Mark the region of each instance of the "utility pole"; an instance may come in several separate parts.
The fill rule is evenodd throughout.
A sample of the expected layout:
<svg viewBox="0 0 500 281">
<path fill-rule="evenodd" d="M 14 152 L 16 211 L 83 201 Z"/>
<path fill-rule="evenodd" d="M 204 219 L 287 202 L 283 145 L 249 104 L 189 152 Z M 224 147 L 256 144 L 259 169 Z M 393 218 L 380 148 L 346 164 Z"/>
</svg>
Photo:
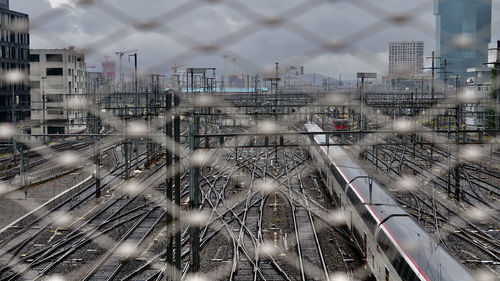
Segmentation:
<svg viewBox="0 0 500 281">
<path fill-rule="evenodd" d="M 134 58 L 134 91 L 135 99 L 134 114 L 134 118 L 137 119 L 139 118 L 138 111 L 139 107 L 139 103 L 138 82 L 138 70 L 137 53 L 132 54 L 134 55 L 129 55 L 129 58 L 133 56 Z M 139 153 L 138 140 L 134 138 L 134 143 L 136 154 L 136 169 L 138 168 L 139 164 Z"/>
<path fill-rule="evenodd" d="M 134 55 L 129 55 L 129 59 L 130 57 L 134 57 L 134 83 L 135 101 L 135 107 L 134 112 L 135 118 L 138 118 L 139 97 L 138 90 L 138 70 L 137 53 L 132 54 Z"/>
<path fill-rule="evenodd" d="M 460 157 L 460 139 L 461 117 L 461 113 L 462 107 L 460 102 L 458 98 L 459 90 L 459 81 L 460 77 L 461 76 L 457 75 L 455 76 L 456 82 L 456 97 L 457 101 L 456 114 L 456 154 L 455 173 L 455 197 L 458 202 L 460 202 L 461 193 L 460 182 L 460 172 L 461 168 Z"/>
<path fill-rule="evenodd" d="M 41 77 L 42 81 L 42 130 L 43 140 L 45 143 L 46 139 L 46 119 L 45 121 L 46 113 L 46 105 L 45 86 L 45 81 L 47 78 L 47 76 L 43 76 Z"/>
<path fill-rule="evenodd" d="M 235 57 L 232 58 L 233 64 L 233 74 L 236 74 L 236 62 L 237 58 Z"/>
<path fill-rule="evenodd" d="M 495 120 L 495 130 L 496 128 L 495 136 L 497 139 L 498 135 L 498 131 L 500 128 L 500 77 L 499 73 L 500 63 L 500 40 L 498 41 L 497 42 L 497 53 L 495 66 L 496 72 L 495 81 L 494 81 L 496 97 L 496 101 Z"/>
<path fill-rule="evenodd" d="M 199 232 L 200 230 L 198 225 L 190 225 L 190 235 L 191 271 L 194 272 L 198 272 L 200 267 L 200 253 Z M 193 164 L 191 164 L 189 173 L 190 183 L 190 212 L 197 212 L 199 209 L 199 168 Z M 190 136 L 189 143 L 191 153 L 193 156 L 198 147 L 198 141 L 196 137 L 199 132 L 199 117 L 195 113 L 189 125 L 190 129 Z"/>
<path fill-rule="evenodd" d="M 167 245 L 167 258 L 166 256 L 167 265 L 171 265 L 171 275 L 174 281 L 178 279 L 174 278 L 176 271 L 173 265 L 174 261 L 173 247 L 174 239 L 175 227 L 173 223 L 173 186 L 171 177 L 167 177 L 165 182 L 166 190 L 166 197 L 171 201 L 167 207 L 167 214 L 166 219 L 167 229 L 170 229 L 170 234 L 168 238 Z M 166 114 L 166 122 L 165 129 L 167 141 L 172 138 L 172 116 L 171 112 L 172 100 L 172 91 L 168 91 L 166 94 L 165 106 Z M 167 145 L 165 151 L 166 149 L 166 158 L 167 176 L 171 170 L 172 171 L 171 167 L 172 163 L 172 148 Z"/>
<path fill-rule="evenodd" d="M 100 160 L 101 156 L 100 153 L 101 153 L 99 145 L 100 141 L 100 139 L 98 135 L 99 133 L 99 119 L 97 113 L 98 115 L 98 105 L 99 101 L 96 93 L 94 96 L 94 106 L 96 107 L 94 117 L 94 132 L 96 136 L 95 135 L 94 141 L 95 141 L 94 145 L 95 167 L 96 194 L 96 198 L 100 198 L 101 192 L 100 166 Z"/>
<path fill-rule="evenodd" d="M 133 50 L 123 51 L 115 52 L 115 54 L 119 56 L 120 60 L 119 67 L 120 75 L 119 80 L 120 90 L 123 91 L 124 76 L 123 69 L 123 56 L 128 53 L 136 52 L 139 50 L 135 49 Z"/>
<path fill-rule="evenodd" d="M 273 88 L 274 90 L 274 95 L 275 99 L 274 104 L 274 110 L 275 120 L 277 123 L 278 119 L 278 90 L 279 82 L 281 79 L 279 77 L 279 64 L 277 61 L 275 64 L 275 77 L 273 78 L 264 78 L 263 81 L 270 81 L 271 83 L 271 93 L 273 93 Z M 275 163 L 277 163 L 277 156 L 278 158 L 277 152 L 278 138 L 276 135 L 275 140 L 276 144 L 275 151 Z"/>
<path fill-rule="evenodd" d="M 21 144 L 20 147 L 20 174 L 22 182 L 24 189 L 25 200 L 27 199 L 28 195 L 27 183 L 25 171 L 25 167 L 24 152 L 25 148 L 23 144 Z M 27 153 L 29 154 L 29 149 Z"/>
<path fill-rule="evenodd" d="M 176 223 L 176 228 L 180 230 L 182 229 L 181 221 L 180 218 L 181 214 L 180 210 L 181 190 L 181 162 L 180 153 L 181 153 L 179 145 L 180 145 L 180 138 L 181 134 L 180 127 L 180 113 L 178 107 L 180 104 L 180 99 L 177 93 L 174 93 L 174 142 L 175 147 L 174 148 L 174 188 L 174 202 L 178 205 L 175 211 L 174 217 L 177 218 Z M 175 267 L 177 270 L 176 272 L 181 270 L 181 251 L 182 247 L 181 242 L 181 231 L 175 231 L 175 251 L 174 255 L 175 259 Z M 173 280 L 179 280 L 179 278 Z"/>
<path fill-rule="evenodd" d="M 434 103 L 435 99 L 435 70 L 438 69 L 443 69 L 440 67 L 436 67 L 435 64 L 436 60 L 440 60 L 442 58 L 440 57 L 436 57 L 435 55 L 435 51 L 432 51 L 432 56 L 427 58 L 428 59 L 430 58 L 432 61 L 431 72 L 432 70 L 431 87 L 431 104 Z M 436 120 L 432 120 L 431 116 L 432 126 L 432 130 L 435 130 L 435 126 Z M 431 146 L 431 158 L 433 155 L 433 150 L 434 146 L 432 144 Z M 433 113 L 432 107 L 430 110 L 432 116 L 432 111 Z M 426 69 L 430 69 L 428 68 L 423 68 Z"/>
<path fill-rule="evenodd" d="M 258 110 L 257 109 L 257 103 L 258 87 L 258 83 L 259 77 L 257 73 L 254 79 L 254 107 L 255 105 L 254 111 Z"/>
<path fill-rule="evenodd" d="M 495 114 L 494 112 L 495 120 L 495 138 L 499 137 L 498 136 L 498 131 L 500 128 L 500 40 L 498 40 L 497 43 L 497 47 L 489 50 L 496 50 L 497 52 L 496 61 L 492 64 L 494 64 L 495 74 L 495 81 L 492 81 L 492 85 L 494 86 L 495 96 Z"/>
<path fill-rule="evenodd" d="M 316 75 L 317 74 L 313 73 L 313 93 L 317 92 L 316 91 Z"/>
<path fill-rule="evenodd" d="M 444 85 L 443 90 L 443 94 L 446 98 L 446 92 L 448 85 L 448 74 L 452 73 L 447 71 L 447 67 L 449 64 L 445 58 L 444 60 L 443 67 L 443 71 L 439 73 L 445 74 L 444 75 L 443 79 Z"/>
<path fill-rule="evenodd" d="M 494 82 L 492 78 L 492 84 L 495 95 L 495 108 L 494 112 L 495 128 L 495 139 L 499 138 L 498 137 L 498 132 L 500 128 L 500 40 L 498 40 L 497 43 L 497 47 L 488 50 L 494 50 L 498 53 L 497 54 L 495 62 L 491 63 L 485 63 L 488 64 L 492 64 L 494 65 L 494 69 L 495 71 L 493 76 L 494 80 Z"/>
<path fill-rule="evenodd" d="M 227 72 L 227 61 L 228 55 L 225 55 L 223 56 L 224 60 L 224 71 L 223 76 L 224 74 L 223 79 L 223 88 L 225 88 L 227 82 L 225 81 L 228 81 Z"/>
<path fill-rule="evenodd" d="M 450 195 L 451 191 L 451 152 L 450 148 L 451 144 L 451 116 L 450 112 L 447 112 L 448 126 L 447 141 L 448 139 L 448 165 L 447 186 L 447 192 L 448 196 Z M 444 61 L 443 67 L 443 71 L 444 77 L 443 82 L 444 80 L 443 94 L 446 99 L 446 89 L 448 85 L 448 75 L 447 66 L 448 64 L 446 58 Z M 458 97 L 457 99 L 457 104 L 458 102 Z M 458 130 L 457 133 L 458 135 Z"/>
<path fill-rule="evenodd" d="M 433 102 L 435 98 L 435 70 L 438 69 L 443 69 L 440 67 L 436 67 L 435 64 L 436 59 L 441 59 L 440 57 L 436 57 L 435 55 L 435 51 L 432 51 L 432 55 L 431 57 L 427 57 L 427 59 L 431 59 L 432 60 L 432 64 L 431 68 L 423 68 L 426 69 L 431 69 L 432 73 L 431 88 L 431 101 Z"/>
<path fill-rule="evenodd" d="M 11 107 L 12 112 L 11 117 L 12 123 L 15 124 L 17 122 L 16 117 L 16 105 L 15 88 L 15 84 L 10 84 L 11 90 L 11 98 L 12 102 Z"/>
<path fill-rule="evenodd" d="M 279 77 L 279 64 L 277 61 L 275 64 L 275 82 L 274 80 L 275 86 L 275 120 L 277 126 L 278 118 L 278 90 L 280 78 Z M 278 160 L 278 147 L 277 149 L 278 141 L 278 137 L 276 136 L 275 142 L 276 140 L 275 155 L 275 163 L 277 166 Z M 280 141 L 282 137 L 283 136 L 280 136 Z"/>
<path fill-rule="evenodd" d="M 361 72 L 363 73 L 357 73 L 357 79 L 361 78 L 360 100 L 360 105 L 359 122 L 360 134 L 358 134 L 358 141 L 363 141 L 364 142 L 363 133 L 365 129 L 364 113 L 365 93 L 365 85 L 364 83 L 365 79 L 369 78 L 376 79 L 377 77 L 377 73 L 365 73 Z M 362 153 L 364 159 L 366 156 L 365 148 L 363 143 L 361 143 L 363 148 Z"/>
</svg>

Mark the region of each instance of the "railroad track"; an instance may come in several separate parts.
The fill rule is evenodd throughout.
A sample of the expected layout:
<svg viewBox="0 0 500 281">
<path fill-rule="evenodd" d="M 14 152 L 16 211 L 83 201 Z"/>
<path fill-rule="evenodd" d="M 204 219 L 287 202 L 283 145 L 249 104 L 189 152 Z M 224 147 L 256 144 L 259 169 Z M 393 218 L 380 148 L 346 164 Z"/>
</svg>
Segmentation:
<svg viewBox="0 0 500 281">
<path fill-rule="evenodd" d="M 11 280 L 12 276 L 18 276 L 20 272 L 15 270 L 13 274 L 6 273 L 6 271 L 13 271 L 9 269 L 21 263 L 29 264 L 39 261 L 39 258 L 51 253 L 59 248 L 58 239 L 47 238 L 46 230 L 55 229 L 54 233 L 58 233 L 57 214 L 63 216 L 79 208 L 89 201 L 95 195 L 95 183 L 91 183 L 82 189 L 43 214 L 33 220 L 25 222 L 24 226 L 2 243 L 1 247 L 3 265 L 0 272 L 4 280 Z M 120 164 L 107 174 L 102 177 L 101 182 L 102 191 L 105 192 L 110 189 L 121 181 L 121 175 L 125 172 L 124 168 L 124 164 Z M 89 222 L 95 221 L 99 221 L 99 216 L 116 210 L 118 201 L 116 200 L 108 204 L 104 204 L 105 208 L 89 219 Z M 68 239 L 73 240 L 86 232 L 82 229 L 87 225 L 85 224 L 76 227 L 70 234 Z M 47 246 L 40 248 L 40 246 L 48 242 L 56 242 L 56 245 Z M 140 162 L 145 161 L 145 157 L 142 153 Z M 13 258 L 24 252 L 20 258 Z M 11 277 L 9 278 L 3 277 L 5 274 Z M 10 259 L 5 257 L 10 255 Z"/>
<path fill-rule="evenodd" d="M 226 169 L 224 173 L 204 174 L 203 179 L 207 185 L 204 191 L 204 203 L 209 205 L 212 211 L 224 224 L 219 228 L 212 230 L 202 231 L 202 236 L 213 238 L 218 231 L 225 229 L 229 234 L 227 243 L 233 244 L 232 254 L 226 255 L 226 262 L 231 262 L 231 266 L 228 272 L 228 280 L 313 280 L 316 276 L 323 280 L 328 280 L 328 269 L 323 254 L 323 250 L 316 232 L 316 222 L 311 211 L 313 207 L 308 205 L 310 201 L 303 186 L 294 186 L 289 182 L 294 181 L 300 176 L 299 172 L 307 157 L 296 154 L 293 159 L 283 160 L 289 158 L 290 151 L 278 150 L 280 156 L 277 162 L 274 153 L 274 149 L 268 149 L 260 152 L 250 149 L 246 151 L 239 151 L 236 159 L 236 152 L 232 150 L 232 156 L 223 160 L 232 168 Z M 258 181 L 267 178 L 279 182 L 294 195 L 277 191 L 269 194 L 265 194 L 253 189 Z M 236 164 L 242 167 L 247 173 L 244 191 L 238 186 L 242 183 L 231 184 L 226 180 L 216 184 L 221 178 L 226 179 L 230 177 L 237 178 L 238 168 L 234 168 L 231 160 L 237 160 Z M 272 244 L 276 255 L 258 254 L 260 249 L 267 247 Z M 226 194 L 238 194 L 242 197 L 235 206 L 231 206 L 231 198 Z M 319 268 L 321 275 L 313 276 L 316 272 L 308 271 L 309 268 Z M 281 220 L 273 221 L 273 213 L 280 213 Z M 289 226 L 282 222 L 287 214 L 290 219 Z M 345 254 L 346 250 L 339 250 L 340 255 Z M 221 204 L 224 211 L 218 212 Z M 298 266 L 301 262 L 306 268 Z M 211 181 L 210 176 L 216 177 Z M 202 243 L 207 240 L 202 239 Z"/>
<path fill-rule="evenodd" d="M 299 150 L 278 149 L 278 159 L 273 149 L 224 150 L 218 154 L 214 166 L 201 169 L 200 178 L 203 212 L 209 215 L 206 224 L 200 228 L 201 251 L 206 262 L 201 269 L 211 273 L 216 267 L 225 280 L 314 280 L 315 275 L 308 268 L 319 268 L 319 280 L 328 280 L 328 273 L 332 270 L 325 258 L 325 252 L 338 251 L 344 258 L 338 266 L 347 268 L 346 259 L 355 256 L 339 246 L 339 241 L 350 239 L 341 235 L 333 228 L 328 228 L 336 243 L 323 243 L 318 235 L 318 224 L 325 223 L 314 210 L 320 208 L 323 214 L 327 211 L 309 196 L 301 171 L 309 159 Z M 36 220 L 27 221 L 16 233 L 20 236 L 5 242 L 0 250 L 13 258 L 3 259 L 0 280 L 21 280 L 28 276 L 35 280 L 57 273 L 65 274 L 77 268 L 84 271 L 81 280 L 163 280 L 170 268 L 164 261 L 167 251 L 163 236 L 165 219 L 164 198 L 142 200 L 147 195 L 139 195 L 128 198 L 119 192 L 125 165 L 121 163 L 102 179 L 103 191 L 109 195 L 97 206 L 89 205 L 96 186 L 89 185 Z M 185 276 L 190 269 L 188 225 L 182 225 L 181 234 L 182 264 L 180 274 Z M 74 215 L 83 214 L 80 219 L 68 225 L 59 225 L 49 216 L 57 211 Z M 158 165 L 141 177 L 153 191 L 160 178 L 162 165 Z M 281 187 L 269 193 L 258 189 L 262 179 L 276 182 Z M 181 184 L 182 198 L 186 198 L 189 192 L 186 177 L 186 166 Z M 306 266 L 301 269 L 295 265 L 300 262 Z M 141 155 L 140 161 L 146 161 L 146 155 Z"/>
<path fill-rule="evenodd" d="M 93 155 L 92 142 L 86 142 L 82 143 L 61 143 L 48 147 L 39 147 L 38 149 L 30 150 L 29 154 L 25 156 L 26 165 L 24 170 L 29 171 L 35 168 L 38 170 L 33 172 L 28 172 L 28 176 L 35 177 L 39 174 L 45 174 L 49 171 L 54 169 L 54 165 L 51 163 L 47 163 L 47 159 L 42 156 L 38 150 L 43 150 L 48 148 L 53 151 L 62 152 L 71 151 L 77 153 L 86 159 L 94 156 Z M 14 164 L 12 164 L 13 160 L 12 158 L 3 158 L 0 162 L 5 167 L 1 170 L 0 177 L 0 181 L 5 181 L 10 179 L 19 174 L 20 168 L 16 160 Z M 119 144 L 116 139 L 111 137 L 101 139 L 102 151 L 106 151 Z"/>
<path fill-rule="evenodd" d="M 468 264 L 474 268 L 483 260 L 483 264 L 493 264 L 500 263 L 500 245 L 498 241 L 499 235 L 494 229 L 498 222 L 498 217 L 490 216 L 489 223 L 473 222 L 470 217 L 463 214 L 468 212 L 463 207 L 459 206 L 464 212 L 458 212 L 447 204 L 434 199 L 431 195 L 421 192 L 406 190 L 395 199 L 403 206 L 409 209 L 409 213 L 425 228 L 436 236 L 442 245 L 450 250 L 461 260 L 476 260 Z M 368 151 L 368 160 L 382 168 L 384 172 L 395 180 L 406 175 L 420 175 L 426 178 L 431 177 L 434 185 L 441 188 L 442 193 L 446 194 L 447 188 L 447 178 L 429 168 L 434 165 L 445 171 L 447 166 L 426 153 L 431 150 L 416 150 L 415 154 L 408 152 L 406 155 L 404 147 L 396 146 L 389 146 L 376 148 L 384 155 L 376 157 L 374 153 Z M 467 169 L 460 179 L 465 180 L 461 184 L 464 199 L 462 203 L 478 209 L 487 208 L 494 211 L 498 211 L 496 206 L 476 192 L 471 187 L 475 179 L 467 179 Z M 457 240 L 462 242 L 462 248 L 456 246 Z M 398 167 L 394 167 L 393 163 L 397 156 Z"/>
</svg>

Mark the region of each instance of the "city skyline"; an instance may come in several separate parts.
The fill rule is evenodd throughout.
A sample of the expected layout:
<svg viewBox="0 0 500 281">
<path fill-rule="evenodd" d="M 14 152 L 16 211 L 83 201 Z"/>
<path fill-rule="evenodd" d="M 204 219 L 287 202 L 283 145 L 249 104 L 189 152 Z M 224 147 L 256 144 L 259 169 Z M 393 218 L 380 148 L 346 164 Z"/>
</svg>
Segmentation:
<svg viewBox="0 0 500 281">
<path fill-rule="evenodd" d="M 170 67 L 173 63 L 186 64 L 196 67 L 206 66 L 215 67 L 222 73 L 224 61 L 221 57 L 223 53 L 237 56 L 237 72 L 257 72 L 256 66 L 273 68 L 275 60 L 284 65 L 304 65 L 309 73 L 321 73 L 335 78 L 340 74 L 347 79 L 354 79 L 357 71 L 375 71 L 385 75 L 388 71 L 388 53 L 387 46 L 390 41 L 421 40 L 425 42 L 426 48 L 424 54 L 428 57 L 435 46 L 433 4 L 432 0 L 412 1 L 411 5 L 392 0 L 384 0 L 376 4 L 388 14 L 372 15 L 367 11 L 348 3 L 321 4 L 319 8 L 314 5 L 303 15 L 293 18 L 293 22 L 329 41 L 339 40 L 369 29 L 369 25 L 380 25 L 385 28 L 349 40 L 352 48 L 331 51 L 322 49 L 315 53 L 318 46 L 304 41 L 310 34 L 302 33 L 297 34 L 282 26 L 267 28 L 239 36 L 244 38 L 238 39 L 226 46 L 224 51 L 209 53 L 180 61 L 167 60 L 181 53 L 191 45 L 183 41 L 184 37 L 194 38 L 205 43 L 232 32 L 247 28 L 252 21 L 246 14 L 237 12 L 223 4 L 208 6 L 200 5 L 195 9 L 185 11 L 193 20 L 185 21 L 181 15 L 168 22 L 169 34 L 154 32 L 144 32 L 131 28 L 126 22 L 141 21 L 144 14 L 159 15 L 169 7 L 178 7 L 181 2 L 175 1 L 160 5 L 146 1 L 143 6 L 127 1 L 121 1 L 116 9 L 124 16 L 110 16 L 110 11 L 96 5 L 71 5 L 72 1 L 43 1 L 21 0 L 11 3 L 11 8 L 31 14 L 33 21 L 32 48 L 48 48 L 56 44 L 59 49 L 74 45 L 78 47 L 89 47 L 90 43 L 96 41 L 101 42 L 118 30 L 127 33 L 115 41 L 108 41 L 89 54 L 89 65 L 100 65 L 105 55 L 110 55 L 114 61 L 119 62 L 114 52 L 138 48 L 140 67 L 149 68 L 155 72 L 171 72 Z M 252 2 L 251 11 L 264 15 L 278 15 L 302 1 L 293 1 L 274 1 L 268 4 L 263 1 Z M 390 22 L 381 21 L 379 17 L 390 17 L 391 13 L 414 16 L 412 21 L 397 26 Z M 36 20 L 49 11 L 55 15 L 54 20 Z M 366 63 L 358 58 L 358 50 L 363 55 L 370 57 L 374 60 Z M 500 37 L 500 28 L 493 26 L 493 41 Z M 493 7 L 493 21 L 498 18 L 499 10 L 494 2 Z M 164 58 L 168 66 L 155 64 L 159 57 Z M 63 40 L 52 40 L 49 33 L 55 33 L 57 38 Z M 131 64 L 125 64 L 126 69 L 130 74 Z M 425 60 L 424 65 L 428 66 L 430 60 Z M 119 4 L 111 0 L 110 5 Z M 207 15 L 218 15 L 216 19 Z M 314 56 L 307 56 L 312 51 Z M 152 45 L 146 42 L 157 43 Z"/>
</svg>

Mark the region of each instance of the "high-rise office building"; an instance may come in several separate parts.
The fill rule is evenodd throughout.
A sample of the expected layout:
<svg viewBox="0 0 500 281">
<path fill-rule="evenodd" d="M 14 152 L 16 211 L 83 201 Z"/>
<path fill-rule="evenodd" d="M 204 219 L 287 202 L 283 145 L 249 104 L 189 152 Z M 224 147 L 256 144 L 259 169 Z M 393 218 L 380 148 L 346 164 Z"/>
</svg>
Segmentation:
<svg viewBox="0 0 500 281">
<path fill-rule="evenodd" d="M 9 10 L 9 0 L 0 0 L 0 57 L 1 73 L 6 74 L 10 72 L 17 71 L 24 73 L 20 80 L 12 81 L 0 80 L 0 122 L 13 122 L 29 118 L 30 114 L 29 72 L 29 62 L 28 58 L 29 52 L 29 22 L 28 15 L 21 13 Z"/>
<path fill-rule="evenodd" d="M 469 68 L 479 67 L 488 61 L 488 45 L 491 40 L 491 30 L 492 0 L 434 0 L 434 13 L 436 17 L 436 51 L 442 62 L 446 59 L 447 63 L 447 71 L 451 72 L 450 75 L 459 75 L 464 82 Z"/>
<path fill-rule="evenodd" d="M 424 49 L 424 41 L 404 41 L 402 42 L 390 42 L 389 47 L 389 76 L 394 77 L 410 77 L 421 76 L 423 75 Z"/>
<path fill-rule="evenodd" d="M 7 9 L 9 9 L 9 0 L 0 0 L 0 8 Z"/>
</svg>

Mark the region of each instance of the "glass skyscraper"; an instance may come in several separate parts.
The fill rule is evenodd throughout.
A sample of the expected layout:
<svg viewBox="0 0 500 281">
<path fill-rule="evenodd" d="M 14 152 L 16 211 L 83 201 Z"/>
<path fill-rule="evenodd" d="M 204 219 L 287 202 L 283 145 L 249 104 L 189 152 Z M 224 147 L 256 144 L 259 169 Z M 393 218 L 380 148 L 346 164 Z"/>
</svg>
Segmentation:
<svg viewBox="0 0 500 281">
<path fill-rule="evenodd" d="M 488 45 L 491 40 L 491 30 L 492 0 L 434 0 L 434 13 L 436 17 L 436 51 L 442 62 L 441 67 L 446 58 L 448 64 L 447 71 L 452 72 L 447 75 L 460 75 L 462 83 L 466 77 L 467 68 L 479 67 L 484 63 L 488 62 Z"/>
</svg>

